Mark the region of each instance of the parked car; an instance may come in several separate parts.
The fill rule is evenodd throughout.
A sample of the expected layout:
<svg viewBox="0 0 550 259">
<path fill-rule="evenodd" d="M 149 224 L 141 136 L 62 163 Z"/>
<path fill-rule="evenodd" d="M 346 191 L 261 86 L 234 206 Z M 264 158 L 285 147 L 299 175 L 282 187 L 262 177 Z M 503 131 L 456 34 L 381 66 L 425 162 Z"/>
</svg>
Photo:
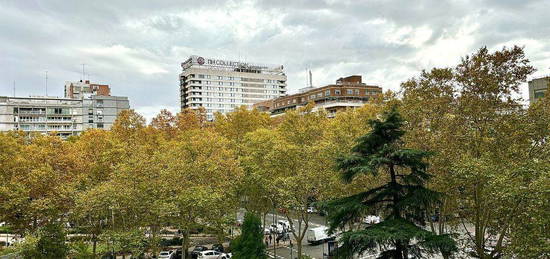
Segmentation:
<svg viewBox="0 0 550 259">
<path fill-rule="evenodd" d="M 195 246 L 191 253 L 191 258 L 198 258 L 199 253 L 201 253 L 201 252 L 209 250 L 207 247 L 203 246 Z"/>
<path fill-rule="evenodd" d="M 223 254 L 224 250 L 224 246 L 221 244 L 215 244 L 213 245 L 212 246 L 212 250 L 220 252 L 222 252 Z"/>
<path fill-rule="evenodd" d="M 223 253 L 217 258 L 220 259 L 227 259 L 232 258 L 232 253 Z"/>
<path fill-rule="evenodd" d="M 198 253 L 198 259 L 218 259 L 218 258 L 222 253 L 217 251 L 211 250 L 207 250 Z"/>
<path fill-rule="evenodd" d="M 307 241 L 311 244 L 317 244 L 325 241 L 334 239 L 336 235 L 334 234 L 330 235 L 326 232 L 328 232 L 328 227 L 324 226 L 313 228 L 307 231 Z"/>
<path fill-rule="evenodd" d="M 311 213 L 309 214 L 313 213 L 317 213 L 317 209 L 311 206 L 307 208 L 307 213 Z"/>
<path fill-rule="evenodd" d="M 172 259 L 173 257 L 173 255 L 174 251 L 168 250 L 166 251 L 162 251 L 159 253 L 159 257 L 157 258 L 162 259 Z"/>
</svg>

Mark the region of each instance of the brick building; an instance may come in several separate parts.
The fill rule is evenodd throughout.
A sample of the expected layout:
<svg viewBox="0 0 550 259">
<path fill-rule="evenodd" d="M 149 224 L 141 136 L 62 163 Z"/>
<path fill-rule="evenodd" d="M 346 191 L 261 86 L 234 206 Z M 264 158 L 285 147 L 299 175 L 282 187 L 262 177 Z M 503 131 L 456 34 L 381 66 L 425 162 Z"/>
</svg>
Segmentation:
<svg viewBox="0 0 550 259">
<path fill-rule="evenodd" d="M 316 88 L 310 87 L 305 91 L 299 93 L 265 101 L 254 104 L 254 108 L 271 113 L 272 117 L 305 105 L 310 102 L 315 102 L 315 109 L 324 109 L 329 113 L 329 117 L 333 117 L 338 111 L 350 108 L 359 107 L 366 103 L 372 98 L 382 93 L 382 88 L 374 85 L 368 85 L 362 82 L 362 77 L 358 75 L 354 75 L 343 78 L 339 78 L 336 83 L 321 87 Z"/>
</svg>

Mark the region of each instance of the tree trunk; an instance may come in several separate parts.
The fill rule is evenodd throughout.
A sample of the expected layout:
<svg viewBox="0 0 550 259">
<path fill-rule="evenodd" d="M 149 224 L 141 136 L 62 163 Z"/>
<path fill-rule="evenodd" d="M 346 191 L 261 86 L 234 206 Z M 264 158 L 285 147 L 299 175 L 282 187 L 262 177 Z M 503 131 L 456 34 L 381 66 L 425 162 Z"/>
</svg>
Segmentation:
<svg viewBox="0 0 550 259">
<path fill-rule="evenodd" d="M 394 191 L 392 199 L 392 205 L 393 213 L 392 213 L 395 219 L 397 219 L 401 218 L 401 213 L 399 207 L 396 205 L 399 203 L 400 199 L 397 192 L 394 189 Z M 396 251 L 397 259 L 401 259 L 406 258 L 407 251 L 404 242 L 400 241 L 396 241 Z M 398 184 L 397 182 L 395 168 L 394 170 L 394 165 L 390 164 L 389 167 L 391 179 L 391 184 L 392 188 L 396 188 Z"/>
<path fill-rule="evenodd" d="M 94 259 L 97 258 L 96 249 L 97 251 L 97 238 L 95 233 L 93 233 L 92 236 L 92 241 L 93 245 L 92 249 L 93 253 L 93 257 Z"/>
<path fill-rule="evenodd" d="M 186 259 L 189 246 L 189 232 L 190 232 L 188 227 L 186 228 L 185 228 L 183 232 L 182 245 L 182 259 Z"/>
<path fill-rule="evenodd" d="M 158 254 L 157 234 L 158 228 L 156 226 L 152 226 L 151 229 L 151 234 L 153 247 L 152 251 L 155 256 Z"/>
</svg>

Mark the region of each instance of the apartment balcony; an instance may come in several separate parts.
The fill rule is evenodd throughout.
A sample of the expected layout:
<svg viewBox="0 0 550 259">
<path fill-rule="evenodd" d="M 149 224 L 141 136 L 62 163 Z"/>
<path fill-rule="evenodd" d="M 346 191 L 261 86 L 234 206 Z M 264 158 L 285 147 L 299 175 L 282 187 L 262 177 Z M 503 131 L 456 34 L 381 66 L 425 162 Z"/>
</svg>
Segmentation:
<svg viewBox="0 0 550 259">
<path fill-rule="evenodd" d="M 46 114 L 46 111 L 31 111 L 19 110 L 18 114 L 27 115 L 42 115 Z"/>
</svg>

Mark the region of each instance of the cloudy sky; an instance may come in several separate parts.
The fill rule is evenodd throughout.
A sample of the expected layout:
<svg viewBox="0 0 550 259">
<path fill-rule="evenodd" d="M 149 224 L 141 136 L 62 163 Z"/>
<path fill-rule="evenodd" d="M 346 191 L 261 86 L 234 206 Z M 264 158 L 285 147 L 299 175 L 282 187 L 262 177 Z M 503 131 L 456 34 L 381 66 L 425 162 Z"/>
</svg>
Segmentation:
<svg viewBox="0 0 550 259">
<path fill-rule="evenodd" d="M 400 82 L 418 74 L 422 69 L 456 64 L 464 56 L 485 45 L 492 49 L 515 45 L 524 46 L 528 57 L 538 70 L 535 75 L 550 74 L 550 0 L 426 0 L 420 1 L 398 0 L 288 0 L 229 1 L 195 0 L 154 1 L 146 0 L 78 1 L 56 0 L 41 1 L 25 0 L 0 0 L 0 95 L 12 95 L 15 80 L 17 96 L 45 95 L 45 71 L 48 71 L 48 95 L 62 96 L 64 81 L 82 79 L 82 63 L 86 72 L 85 79 L 111 85 L 113 94 L 129 97 L 133 108 L 149 118 L 165 107 L 176 112 L 179 106 L 178 83 L 179 64 L 192 54 L 218 58 L 285 65 L 290 92 L 306 85 L 306 69 L 312 69 L 314 85 L 321 86 L 332 82 L 338 77 L 360 73 L 367 83 L 377 84 L 386 89 L 398 90 Z"/>
</svg>

